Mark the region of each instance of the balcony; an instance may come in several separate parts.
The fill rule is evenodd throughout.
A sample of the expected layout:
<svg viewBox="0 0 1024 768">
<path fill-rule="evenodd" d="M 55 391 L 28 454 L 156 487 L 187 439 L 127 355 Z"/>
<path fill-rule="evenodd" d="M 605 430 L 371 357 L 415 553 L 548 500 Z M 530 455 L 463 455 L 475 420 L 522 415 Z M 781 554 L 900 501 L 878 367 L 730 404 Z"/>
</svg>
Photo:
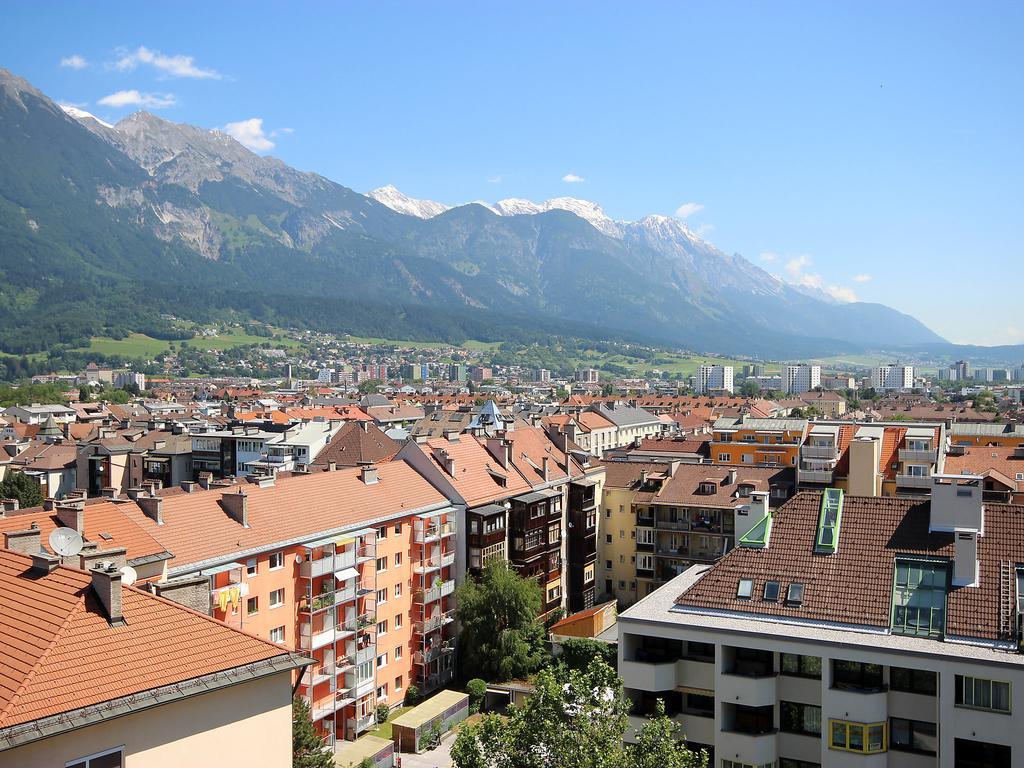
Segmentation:
<svg viewBox="0 0 1024 768">
<path fill-rule="evenodd" d="M 641 661 L 624 661 L 620 665 L 619 673 L 628 687 L 644 691 L 656 692 L 660 691 L 675 690 L 677 683 L 677 664 L 674 660 L 652 663 Z"/>
<path fill-rule="evenodd" d="M 765 676 L 755 676 L 743 674 L 730 674 L 726 673 L 721 675 L 716 694 L 720 700 L 751 707 L 772 706 L 776 700 L 776 676 L 772 674 Z"/>
<path fill-rule="evenodd" d="M 311 560 L 304 560 L 299 566 L 299 575 L 303 578 L 314 578 L 355 566 L 356 562 L 355 552 L 350 550 L 346 552 Z"/>
<path fill-rule="evenodd" d="M 343 695 L 338 695 L 344 693 L 340 690 L 337 694 L 317 700 L 311 706 L 311 718 L 314 722 L 330 716 L 348 704 L 352 702 L 352 700 Z"/>
<path fill-rule="evenodd" d="M 425 634 L 436 630 L 453 621 L 455 612 L 453 611 L 435 613 L 433 616 L 426 620 L 414 622 L 412 631 L 416 634 Z"/>
<path fill-rule="evenodd" d="M 919 449 L 901 448 L 898 452 L 900 462 L 911 462 L 934 463 L 936 460 L 936 451 L 932 449 Z"/>
<path fill-rule="evenodd" d="M 834 474 L 834 470 L 812 470 L 798 469 L 798 483 L 807 483 L 830 484 L 833 482 Z"/>
<path fill-rule="evenodd" d="M 800 447 L 800 457 L 811 459 L 831 459 L 833 460 L 837 458 L 836 449 L 834 445 L 822 446 L 808 445 L 806 444 Z"/>
<path fill-rule="evenodd" d="M 336 634 L 333 626 L 318 632 L 312 632 L 310 625 L 307 623 L 300 625 L 299 646 L 302 650 L 311 651 L 324 647 L 333 643 L 336 638 Z"/>
<path fill-rule="evenodd" d="M 358 650 L 349 657 L 355 666 L 374 660 L 376 655 L 376 645 L 370 645 Z"/>
<path fill-rule="evenodd" d="M 443 538 L 456 534 L 456 527 L 454 523 L 449 522 L 438 525 L 431 525 L 423 527 L 415 527 L 413 534 L 413 541 L 416 543 L 425 543 L 433 541 L 437 541 Z"/>
<path fill-rule="evenodd" d="M 455 561 L 455 552 L 449 552 L 438 556 L 431 557 L 413 564 L 413 572 L 418 574 L 435 570 L 453 565 Z"/>
<path fill-rule="evenodd" d="M 415 591 L 413 596 L 414 602 L 423 603 L 428 603 L 433 602 L 449 595 L 454 591 L 455 585 L 454 580 L 446 580 L 428 589 Z"/>
<path fill-rule="evenodd" d="M 423 651 L 417 651 L 414 655 L 413 659 L 415 664 L 425 665 L 446 655 L 454 653 L 454 646 L 446 643 L 442 643 L 434 646 Z"/>
<path fill-rule="evenodd" d="M 336 665 L 332 664 L 327 664 L 312 670 L 309 677 L 309 681 L 304 684 L 316 686 L 336 678 L 340 671 Z"/>
<path fill-rule="evenodd" d="M 446 669 L 430 675 L 422 676 L 420 680 L 422 693 L 432 692 L 438 688 L 451 682 L 454 678 L 454 669 Z"/>
<path fill-rule="evenodd" d="M 664 520 L 659 518 L 655 520 L 655 527 L 660 530 L 668 530 L 685 531 L 689 530 L 689 522 L 687 519 L 677 520 Z"/>
<path fill-rule="evenodd" d="M 931 488 L 933 481 L 931 475 L 920 475 L 896 474 L 896 482 L 897 486 L 913 488 Z"/>
</svg>

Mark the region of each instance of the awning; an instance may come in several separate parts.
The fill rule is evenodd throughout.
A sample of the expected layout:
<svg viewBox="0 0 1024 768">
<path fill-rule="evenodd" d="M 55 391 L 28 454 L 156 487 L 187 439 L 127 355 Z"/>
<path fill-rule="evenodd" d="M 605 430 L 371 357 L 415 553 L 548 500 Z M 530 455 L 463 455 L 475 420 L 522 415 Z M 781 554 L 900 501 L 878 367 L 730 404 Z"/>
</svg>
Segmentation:
<svg viewBox="0 0 1024 768">
<path fill-rule="evenodd" d="M 346 581 L 350 579 L 358 577 L 359 574 L 357 569 L 350 567 L 335 572 L 336 578 L 340 581 Z"/>
<path fill-rule="evenodd" d="M 559 493 L 551 489 L 545 489 L 515 497 L 515 501 L 528 504 L 559 496 Z"/>
<path fill-rule="evenodd" d="M 242 568 L 243 564 L 239 562 L 233 562 L 200 570 L 200 575 L 206 576 L 210 576 L 230 571 L 238 568 Z"/>
</svg>

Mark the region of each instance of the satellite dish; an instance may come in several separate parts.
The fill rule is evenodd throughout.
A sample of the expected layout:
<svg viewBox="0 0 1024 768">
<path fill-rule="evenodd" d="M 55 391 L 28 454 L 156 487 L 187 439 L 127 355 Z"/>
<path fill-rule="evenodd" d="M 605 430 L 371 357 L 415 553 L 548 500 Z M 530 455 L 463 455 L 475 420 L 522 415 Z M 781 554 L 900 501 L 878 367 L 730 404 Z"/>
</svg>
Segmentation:
<svg viewBox="0 0 1024 768">
<path fill-rule="evenodd" d="M 131 565 L 126 565 L 120 568 L 121 578 L 122 585 L 130 586 L 135 583 L 138 577 L 135 569 Z"/>
<path fill-rule="evenodd" d="M 82 536 L 74 529 L 65 527 L 55 528 L 48 538 L 49 545 L 53 552 L 63 557 L 69 557 L 74 556 L 80 553 L 83 547 L 84 542 Z"/>
</svg>

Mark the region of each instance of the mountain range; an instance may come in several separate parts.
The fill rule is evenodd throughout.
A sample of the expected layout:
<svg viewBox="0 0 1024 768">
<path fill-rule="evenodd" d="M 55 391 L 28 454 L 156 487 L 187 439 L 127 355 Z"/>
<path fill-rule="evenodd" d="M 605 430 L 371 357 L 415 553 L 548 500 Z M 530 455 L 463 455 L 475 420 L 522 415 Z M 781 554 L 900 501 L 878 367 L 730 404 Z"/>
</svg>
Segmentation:
<svg viewBox="0 0 1024 768">
<path fill-rule="evenodd" d="M 169 121 L 141 111 L 111 125 L 78 108 L 61 107 L 24 80 L 0 68 L 0 328 L 0 349 L 24 353 L 114 330 L 160 331 L 162 312 L 198 320 L 221 313 L 375 336 L 403 333 L 403 338 L 526 338 L 559 333 L 654 342 L 702 351 L 770 357 L 811 355 L 943 343 L 943 339 L 910 316 L 876 303 L 839 303 L 786 284 L 739 255 L 726 255 L 675 218 L 653 215 L 631 222 L 613 220 L 595 203 L 564 197 L 540 203 L 517 199 L 452 206 L 411 198 L 389 185 L 363 195 L 315 173 L 299 171 L 274 158 L 257 155 L 224 133 Z"/>
</svg>

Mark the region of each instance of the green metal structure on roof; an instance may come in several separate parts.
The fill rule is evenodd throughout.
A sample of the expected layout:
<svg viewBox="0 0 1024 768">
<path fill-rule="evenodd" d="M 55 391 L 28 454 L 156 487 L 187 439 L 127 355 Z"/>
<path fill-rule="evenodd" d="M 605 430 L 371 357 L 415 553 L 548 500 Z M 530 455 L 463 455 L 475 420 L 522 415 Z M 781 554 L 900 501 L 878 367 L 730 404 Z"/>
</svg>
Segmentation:
<svg viewBox="0 0 1024 768">
<path fill-rule="evenodd" d="M 828 488 L 823 492 L 816 541 L 816 550 L 823 553 L 833 554 L 837 549 L 839 538 L 844 495 L 842 489 Z"/>
<path fill-rule="evenodd" d="M 764 548 L 768 546 L 771 531 L 772 521 L 772 516 L 770 510 L 739 539 L 740 546 L 755 548 Z"/>
</svg>

